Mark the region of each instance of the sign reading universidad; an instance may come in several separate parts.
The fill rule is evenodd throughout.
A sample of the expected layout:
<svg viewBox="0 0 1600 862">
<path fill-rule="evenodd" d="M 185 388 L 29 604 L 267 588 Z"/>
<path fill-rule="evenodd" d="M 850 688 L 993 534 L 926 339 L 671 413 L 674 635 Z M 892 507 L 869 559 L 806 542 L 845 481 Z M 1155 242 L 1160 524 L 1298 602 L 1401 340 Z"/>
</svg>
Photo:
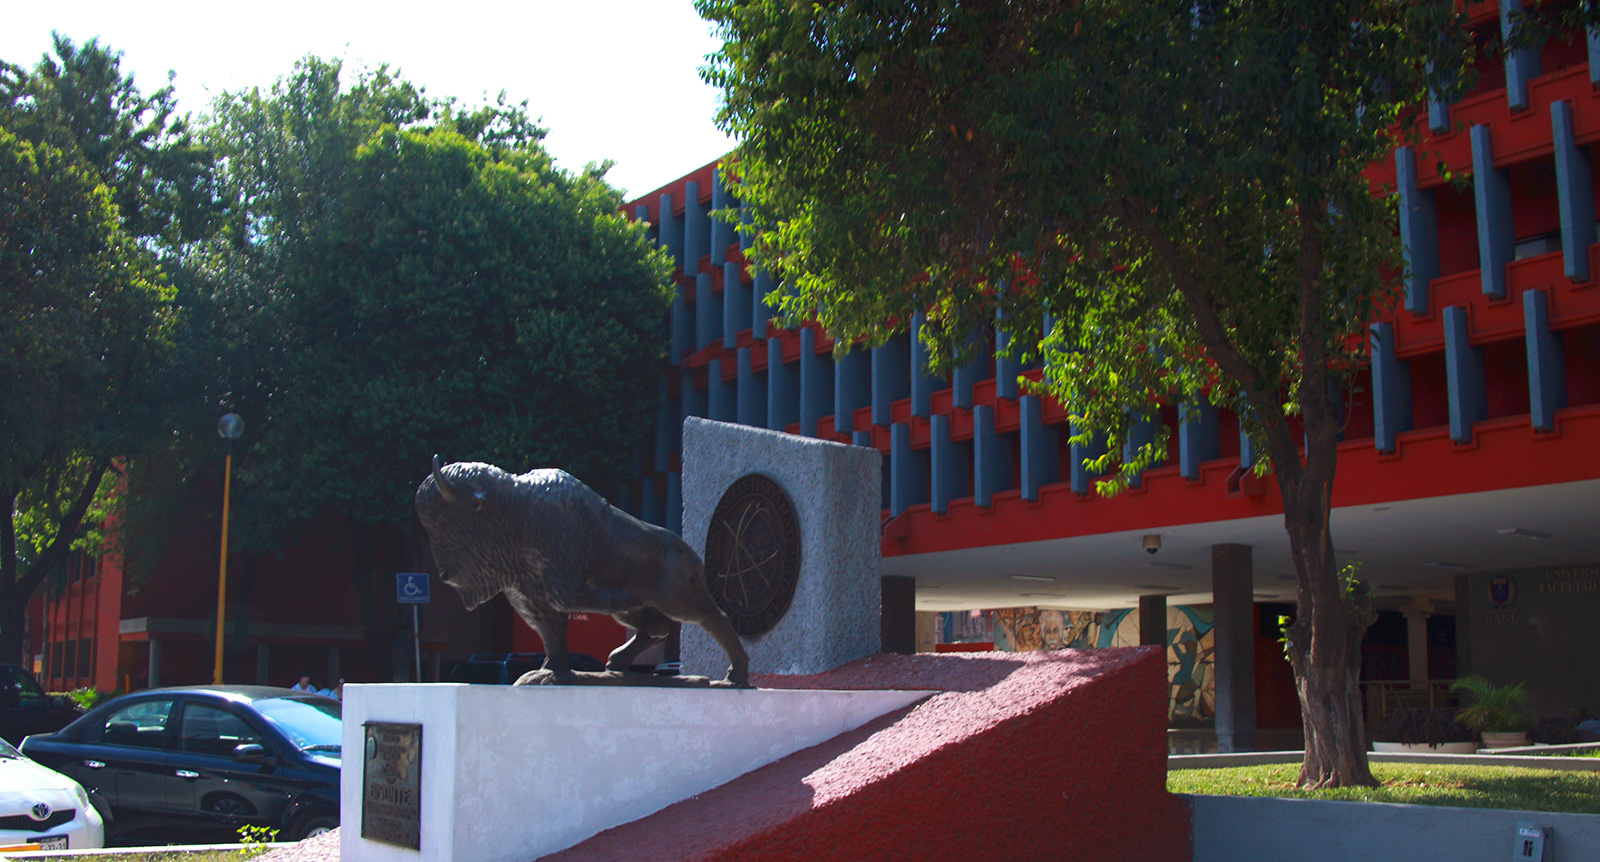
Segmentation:
<svg viewBox="0 0 1600 862">
<path fill-rule="evenodd" d="M 364 729 L 361 837 L 420 851 L 420 807 L 421 725 L 375 722 L 365 722 Z"/>
</svg>

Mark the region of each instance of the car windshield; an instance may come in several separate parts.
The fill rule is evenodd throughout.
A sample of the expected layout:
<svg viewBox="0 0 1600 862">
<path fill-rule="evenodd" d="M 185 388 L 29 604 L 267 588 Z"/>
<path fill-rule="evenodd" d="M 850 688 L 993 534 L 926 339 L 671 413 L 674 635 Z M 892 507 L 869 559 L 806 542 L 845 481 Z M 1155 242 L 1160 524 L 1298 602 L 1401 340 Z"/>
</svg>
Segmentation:
<svg viewBox="0 0 1600 862">
<path fill-rule="evenodd" d="M 281 697 L 253 701 L 252 706 L 302 750 L 334 754 L 339 754 L 341 739 L 341 703 L 328 698 L 316 697 L 297 698 Z"/>
</svg>

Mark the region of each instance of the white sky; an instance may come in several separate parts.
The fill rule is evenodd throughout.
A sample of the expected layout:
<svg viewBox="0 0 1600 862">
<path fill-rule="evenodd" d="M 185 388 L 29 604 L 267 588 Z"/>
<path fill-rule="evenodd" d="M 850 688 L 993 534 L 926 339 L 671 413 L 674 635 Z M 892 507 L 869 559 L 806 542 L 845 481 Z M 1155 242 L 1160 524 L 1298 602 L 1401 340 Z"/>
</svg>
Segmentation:
<svg viewBox="0 0 1600 862">
<path fill-rule="evenodd" d="M 524 0 L 453 4 L 354 0 L 281 0 L 268 4 L 236 2 L 60 0 L 45 2 L 0 3 L 0 59 L 30 67 L 50 48 L 50 31 L 58 30 L 80 43 L 93 37 L 124 54 L 122 67 L 146 94 L 161 87 L 172 69 L 181 111 L 199 113 L 218 92 L 270 85 L 305 54 L 344 59 L 347 69 L 386 63 L 432 95 L 477 102 L 504 89 L 512 102 L 528 99 L 530 111 L 550 132 L 544 143 L 562 166 L 575 171 L 590 161 L 615 160 L 609 180 L 636 198 L 713 160 L 734 146 L 712 123 L 720 93 L 699 80 L 697 69 L 717 46 L 709 25 L 695 14 L 691 0 Z"/>
</svg>

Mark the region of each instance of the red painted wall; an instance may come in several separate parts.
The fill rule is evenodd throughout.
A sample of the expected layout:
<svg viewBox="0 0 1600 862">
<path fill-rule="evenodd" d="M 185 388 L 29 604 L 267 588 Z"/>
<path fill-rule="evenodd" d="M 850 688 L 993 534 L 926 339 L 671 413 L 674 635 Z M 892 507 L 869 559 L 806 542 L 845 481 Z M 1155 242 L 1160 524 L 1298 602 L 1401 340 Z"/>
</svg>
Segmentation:
<svg viewBox="0 0 1600 862">
<path fill-rule="evenodd" d="M 1103 859 L 1178 862 L 1192 857 L 1190 816 L 1186 804 L 1166 790 L 1165 661 L 1158 647 L 1078 651 L 870 657 L 812 677 L 759 676 L 761 687 L 857 689 L 932 689 L 940 692 L 927 700 L 631 823 L 544 858 L 564 862 L 637 858 L 644 847 L 649 858 L 682 860 L 747 860 L 811 862 L 837 859 L 996 860 Z"/>
</svg>

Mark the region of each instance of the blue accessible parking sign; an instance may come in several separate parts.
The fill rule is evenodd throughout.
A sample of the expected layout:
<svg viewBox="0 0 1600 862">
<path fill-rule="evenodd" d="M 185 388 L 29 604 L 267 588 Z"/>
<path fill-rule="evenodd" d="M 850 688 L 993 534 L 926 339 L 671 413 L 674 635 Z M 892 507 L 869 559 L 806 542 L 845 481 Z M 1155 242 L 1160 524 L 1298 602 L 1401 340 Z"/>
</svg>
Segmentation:
<svg viewBox="0 0 1600 862">
<path fill-rule="evenodd" d="M 397 573 L 397 601 L 402 604 L 425 604 L 430 602 L 429 581 L 428 572 L 418 573 Z"/>
</svg>

